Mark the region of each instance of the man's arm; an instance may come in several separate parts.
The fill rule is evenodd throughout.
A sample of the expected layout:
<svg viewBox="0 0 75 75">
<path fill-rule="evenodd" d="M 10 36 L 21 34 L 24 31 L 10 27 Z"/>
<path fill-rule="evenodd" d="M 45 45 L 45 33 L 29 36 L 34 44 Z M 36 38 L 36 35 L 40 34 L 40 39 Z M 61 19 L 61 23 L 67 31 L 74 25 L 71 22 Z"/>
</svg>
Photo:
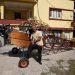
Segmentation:
<svg viewBox="0 0 75 75">
<path fill-rule="evenodd" d="M 40 35 L 37 40 L 34 40 L 34 43 L 36 43 L 40 41 L 42 37 Z"/>
<path fill-rule="evenodd" d="M 40 41 L 42 38 L 42 33 L 43 32 L 39 31 L 37 40 L 35 40 L 35 43 Z"/>
<path fill-rule="evenodd" d="M 33 44 L 35 44 L 41 40 L 42 38 L 42 33 L 40 32 L 38 32 L 37 36 L 38 34 L 38 38 L 37 39 L 33 39 L 32 37 L 32 40 Z"/>
</svg>

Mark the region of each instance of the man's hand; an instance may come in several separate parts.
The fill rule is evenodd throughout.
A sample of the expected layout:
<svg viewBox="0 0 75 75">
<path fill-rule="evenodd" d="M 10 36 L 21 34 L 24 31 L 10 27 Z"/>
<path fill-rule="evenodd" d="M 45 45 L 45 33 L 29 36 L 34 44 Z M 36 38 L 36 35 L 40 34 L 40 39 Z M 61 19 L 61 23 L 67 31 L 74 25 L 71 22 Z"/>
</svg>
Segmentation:
<svg viewBox="0 0 75 75">
<path fill-rule="evenodd" d="M 30 42 L 34 45 L 36 43 L 33 41 Z"/>
<path fill-rule="evenodd" d="M 41 40 L 41 36 L 40 38 L 39 36 L 37 40 L 32 40 L 32 44 L 35 44 Z"/>
</svg>

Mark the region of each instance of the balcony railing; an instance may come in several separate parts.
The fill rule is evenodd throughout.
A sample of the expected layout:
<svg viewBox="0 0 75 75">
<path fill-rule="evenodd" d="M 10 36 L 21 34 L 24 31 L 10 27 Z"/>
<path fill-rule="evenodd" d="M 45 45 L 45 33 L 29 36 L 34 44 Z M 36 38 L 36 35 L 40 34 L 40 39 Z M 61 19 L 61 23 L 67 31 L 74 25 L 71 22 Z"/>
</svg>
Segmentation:
<svg viewBox="0 0 75 75">
<path fill-rule="evenodd" d="M 25 22 L 27 22 L 27 20 L 0 20 L 0 24 L 21 24 Z"/>
</svg>

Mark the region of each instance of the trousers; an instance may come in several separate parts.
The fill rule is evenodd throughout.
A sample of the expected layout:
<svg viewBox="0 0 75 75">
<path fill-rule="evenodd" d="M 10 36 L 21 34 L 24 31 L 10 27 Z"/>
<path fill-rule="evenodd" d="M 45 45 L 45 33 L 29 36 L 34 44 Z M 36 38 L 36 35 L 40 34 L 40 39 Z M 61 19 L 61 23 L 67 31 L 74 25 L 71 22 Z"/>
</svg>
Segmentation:
<svg viewBox="0 0 75 75">
<path fill-rule="evenodd" d="M 30 58 L 30 55 L 33 50 L 36 49 L 38 50 L 38 55 L 37 53 L 38 57 L 37 61 L 40 63 L 41 63 L 42 57 L 42 46 L 40 46 L 36 44 L 32 45 L 31 45 L 28 47 L 27 58 Z"/>
</svg>

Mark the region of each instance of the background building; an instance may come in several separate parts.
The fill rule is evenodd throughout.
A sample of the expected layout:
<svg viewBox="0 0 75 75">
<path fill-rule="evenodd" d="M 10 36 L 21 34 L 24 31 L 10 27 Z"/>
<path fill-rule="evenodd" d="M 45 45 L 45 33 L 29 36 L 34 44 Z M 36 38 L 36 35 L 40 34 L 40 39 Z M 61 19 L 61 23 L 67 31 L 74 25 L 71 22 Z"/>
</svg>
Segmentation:
<svg viewBox="0 0 75 75">
<path fill-rule="evenodd" d="M 28 19 L 33 17 L 38 20 L 40 20 L 48 24 L 51 28 L 50 32 L 51 30 L 55 35 L 56 36 L 57 36 L 69 39 L 73 38 L 73 26 L 72 28 L 71 24 L 73 20 L 74 5 L 74 1 L 70 0 L 15 0 L 15 1 L 13 0 L 9 1 L 11 0 L 4 0 L 0 1 L 0 19 L 11 20 L 19 20 L 17 19 L 22 20 L 28 20 Z"/>
<path fill-rule="evenodd" d="M 9 19 L 7 20 L 11 19 L 9 20 L 14 19 L 22 19 L 27 20 L 28 18 L 33 16 L 34 3 L 35 5 L 36 3 L 36 1 L 34 0 L 14 0 L 16 1 L 12 0 L 11 1 L 9 0 L 2 0 L 0 4 L 0 12 L 1 10 L 0 14 L 0 18 L 3 19 Z"/>
<path fill-rule="evenodd" d="M 50 26 L 51 27 L 52 27 L 53 32 L 58 35 L 62 34 L 63 36 L 64 37 L 70 39 L 71 39 L 73 35 L 72 31 L 73 33 L 73 31 L 71 24 L 72 20 L 73 22 L 73 17 L 74 5 L 74 1 L 70 0 L 38 0 L 38 5 L 36 4 L 34 8 L 34 16 L 35 16 L 39 17 L 37 18 L 40 19 L 49 24 Z M 37 10 L 38 11 L 35 10 L 36 8 Z"/>
</svg>

